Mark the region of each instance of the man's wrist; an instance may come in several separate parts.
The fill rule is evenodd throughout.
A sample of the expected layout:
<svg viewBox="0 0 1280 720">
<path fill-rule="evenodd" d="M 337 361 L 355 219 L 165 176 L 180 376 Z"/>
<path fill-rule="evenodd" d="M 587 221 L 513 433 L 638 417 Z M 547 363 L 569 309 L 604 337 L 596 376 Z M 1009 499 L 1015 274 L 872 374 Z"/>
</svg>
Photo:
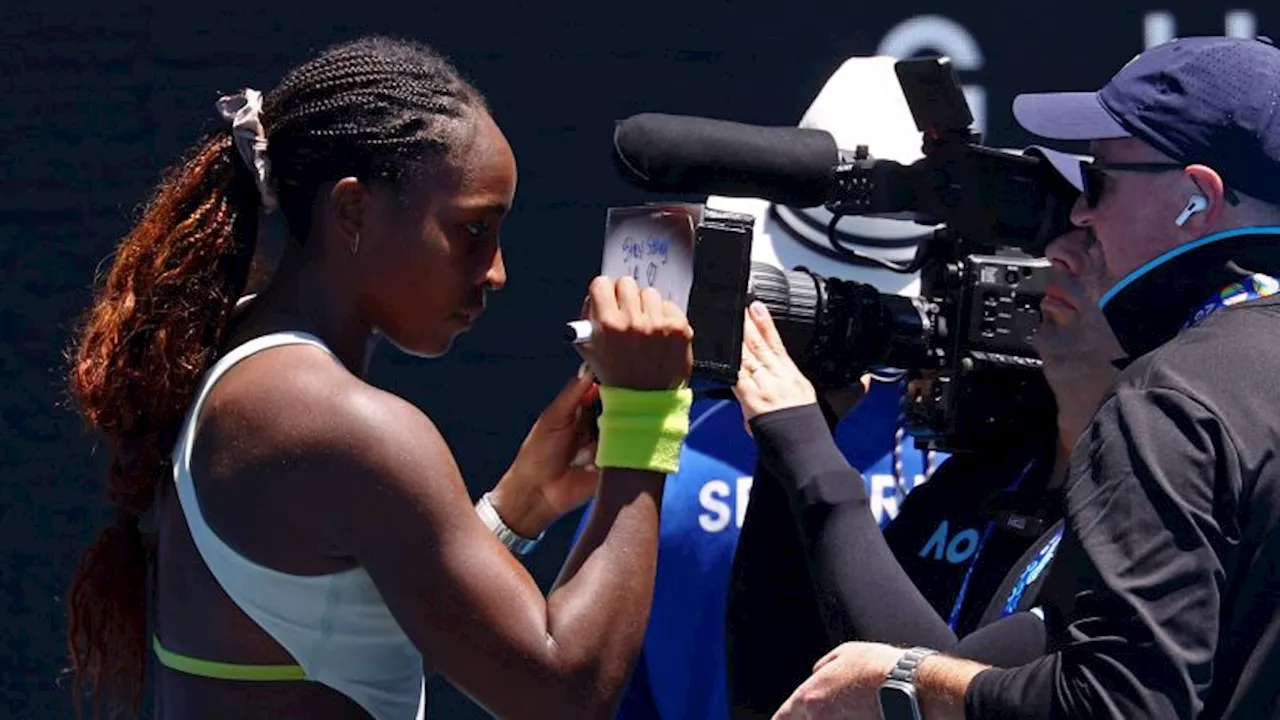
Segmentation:
<svg viewBox="0 0 1280 720">
<path fill-rule="evenodd" d="M 885 673 L 877 692 L 877 699 L 883 720 L 925 720 L 915 680 L 919 668 L 924 659 L 937 652 L 927 647 L 913 647 L 904 651 L 900 651 L 893 664 Z"/>
<path fill-rule="evenodd" d="M 917 689 L 922 713 L 925 720 L 965 720 L 965 696 L 972 679 L 989 667 L 973 661 L 936 654 L 923 658 L 917 668 L 914 684 Z"/>
</svg>

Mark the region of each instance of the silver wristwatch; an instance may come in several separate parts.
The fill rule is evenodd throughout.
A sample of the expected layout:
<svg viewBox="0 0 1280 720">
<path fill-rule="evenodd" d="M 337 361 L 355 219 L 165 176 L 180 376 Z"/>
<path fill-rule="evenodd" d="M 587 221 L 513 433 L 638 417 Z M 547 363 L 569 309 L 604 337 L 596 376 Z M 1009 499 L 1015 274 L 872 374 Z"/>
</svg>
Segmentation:
<svg viewBox="0 0 1280 720">
<path fill-rule="evenodd" d="M 914 683 L 914 679 L 920 664 L 924 658 L 937 652 L 927 648 L 916 647 L 907 650 L 888 674 L 886 681 L 880 686 L 877 695 L 882 720 L 923 720 L 917 692 Z"/>
<path fill-rule="evenodd" d="M 537 538 L 531 539 L 523 537 L 508 527 L 499 515 L 490 498 L 491 493 L 485 493 L 476 504 L 476 512 L 487 527 L 509 550 L 518 555 L 524 555 L 533 550 L 545 534 L 545 530 Z"/>
</svg>

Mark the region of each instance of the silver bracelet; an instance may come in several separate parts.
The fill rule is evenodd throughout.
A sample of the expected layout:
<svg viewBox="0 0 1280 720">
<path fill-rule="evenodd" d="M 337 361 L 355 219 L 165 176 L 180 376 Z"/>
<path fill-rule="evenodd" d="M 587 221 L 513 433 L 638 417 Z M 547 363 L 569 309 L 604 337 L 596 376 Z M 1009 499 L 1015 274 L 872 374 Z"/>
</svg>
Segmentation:
<svg viewBox="0 0 1280 720">
<path fill-rule="evenodd" d="M 524 555 L 533 550 L 545 534 L 544 530 L 537 538 L 531 539 L 523 537 L 508 527 L 499 515 L 490 498 L 491 493 L 486 492 L 475 505 L 476 511 L 480 518 L 489 529 L 509 550 L 518 555 Z"/>
</svg>

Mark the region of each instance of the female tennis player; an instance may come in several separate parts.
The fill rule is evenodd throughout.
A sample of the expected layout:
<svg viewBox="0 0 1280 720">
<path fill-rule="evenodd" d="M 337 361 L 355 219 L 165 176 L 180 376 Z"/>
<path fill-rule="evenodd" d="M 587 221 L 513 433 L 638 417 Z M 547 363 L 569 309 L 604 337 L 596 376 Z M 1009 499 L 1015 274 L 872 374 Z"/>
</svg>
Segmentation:
<svg viewBox="0 0 1280 720">
<path fill-rule="evenodd" d="M 627 279 L 595 278 L 584 307 L 597 332 L 581 350 L 591 370 L 572 379 L 538 419 L 498 487 L 473 507 L 454 458 L 431 420 L 409 403 L 368 383 L 365 371 L 377 337 L 415 356 L 439 356 L 481 316 L 487 294 L 506 283 L 498 232 L 517 186 L 514 154 L 477 93 L 442 56 L 419 44 L 373 36 L 331 48 L 297 68 L 266 96 L 247 89 L 217 102 L 224 123 L 161 182 L 137 224 L 124 240 L 76 338 L 71 387 L 83 415 L 110 443 L 112 462 L 106 488 L 120 515 L 85 554 L 70 594 L 69 648 L 75 677 L 98 705 L 137 710 L 150 652 L 158 662 L 154 699 L 160 718 L 418 718 L 425 712 L 424 667 L 433 668 L 497 716 L 512 718 L 608 717 L 642 642 L 652 591 L 663 480 L 675 468 L 688 421 L 692 331 L 680 309 Z M 590 522 L 547 598 L 514 555 L 556 518 L 596 493 Z M 258 232 L 283 217 L 288 248 L 256 296 L 246 296 L 248 278 L 269 265 Z M 604 403 L 594 470 L 573 461 L 590 445 L 583 408 L 595 387 Z M 149 549 L 139 520 L 154 504 L 157 541 Z"/>
</svg>

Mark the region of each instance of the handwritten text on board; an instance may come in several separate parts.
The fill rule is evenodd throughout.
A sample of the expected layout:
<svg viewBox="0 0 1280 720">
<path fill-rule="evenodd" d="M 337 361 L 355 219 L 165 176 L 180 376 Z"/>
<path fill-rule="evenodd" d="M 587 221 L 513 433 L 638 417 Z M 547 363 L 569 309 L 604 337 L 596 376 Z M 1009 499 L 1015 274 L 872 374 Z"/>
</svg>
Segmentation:
<svg viewBox="0 0 1280 720">
<path fill-rule="evenodd" d="M 684 206 L 676 205 L 659 207 L 649 206 L 610 208 L 608 217 L 601 274 L 612 277 L 632 276 L 641 287 L 654 287 L 666 298 L 685 310 L 693 277 L 693 255 L 695 215 Z"/>
</svg>

